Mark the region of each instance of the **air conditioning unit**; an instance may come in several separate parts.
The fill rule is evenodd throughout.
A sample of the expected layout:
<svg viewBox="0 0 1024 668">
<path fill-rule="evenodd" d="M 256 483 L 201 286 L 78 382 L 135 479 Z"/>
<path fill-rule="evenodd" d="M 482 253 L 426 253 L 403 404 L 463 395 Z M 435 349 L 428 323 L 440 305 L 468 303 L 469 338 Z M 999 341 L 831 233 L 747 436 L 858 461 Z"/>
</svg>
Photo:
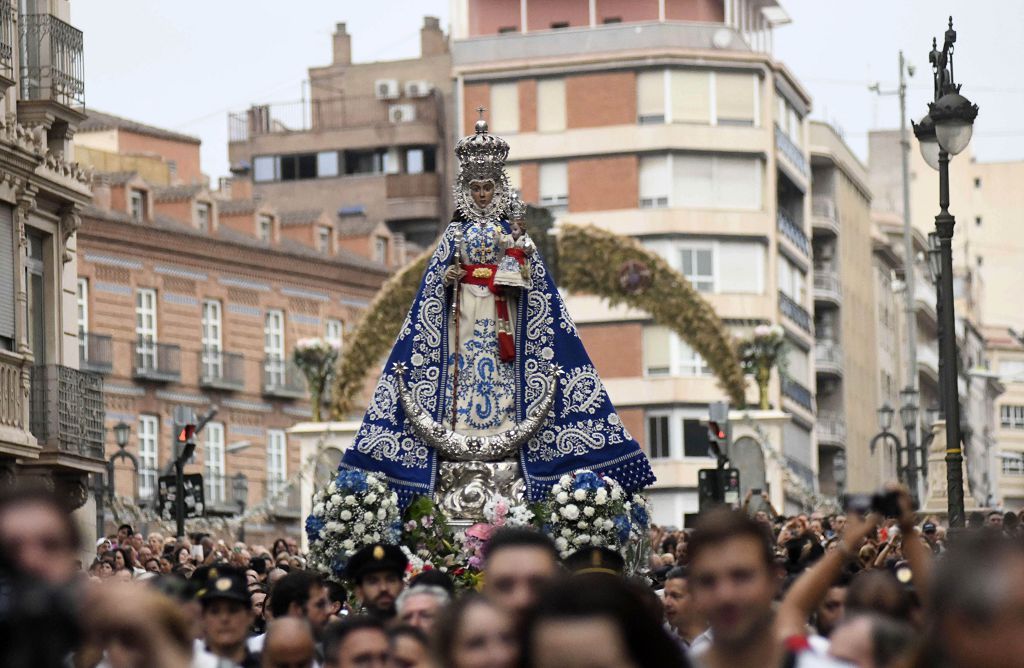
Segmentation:
<svg viewBox="0 0 1024 668">
<path fill-rule="evenodd" d="M 375 81 L 374 88 L 376 98 L 384 100 L 397 99 L 399 96 L 399 84 L 397 80 L 391 79 L 383 79 Z"/>
<path fill-rule="evenodd" d="M 394 104 L 389 106 L 388 115 L 390 123 L 401 123 L 414 121 L 416 118 L 416 107 L 411 104 Z"/>
<path fill-rule="evenodd" d="M 423 80 L 416 80 L 414 81 L 409 81 L 405 83 L 405 96 L 412 98 L 419 98 L 429 96 L 433 88 L 433 86 L 431 82 Z"/>
</svg>

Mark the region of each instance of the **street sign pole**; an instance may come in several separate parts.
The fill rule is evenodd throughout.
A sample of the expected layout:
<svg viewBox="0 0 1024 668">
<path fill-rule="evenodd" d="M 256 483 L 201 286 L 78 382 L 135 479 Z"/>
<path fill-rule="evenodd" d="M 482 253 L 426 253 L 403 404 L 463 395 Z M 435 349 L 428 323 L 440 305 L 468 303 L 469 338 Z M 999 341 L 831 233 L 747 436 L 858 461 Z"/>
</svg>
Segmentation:
<svg viewBox="0 0 1024 668">
<path fill-rule="evenodd" d="M 179 457 L 175 459 L 175 478 L 176 485 L 175 508 L 177 539 L 181 540 L 185 537 L 184 524 L 185 516 L 184 493 L 184 463 L 183 458 Z"/>
</svg>

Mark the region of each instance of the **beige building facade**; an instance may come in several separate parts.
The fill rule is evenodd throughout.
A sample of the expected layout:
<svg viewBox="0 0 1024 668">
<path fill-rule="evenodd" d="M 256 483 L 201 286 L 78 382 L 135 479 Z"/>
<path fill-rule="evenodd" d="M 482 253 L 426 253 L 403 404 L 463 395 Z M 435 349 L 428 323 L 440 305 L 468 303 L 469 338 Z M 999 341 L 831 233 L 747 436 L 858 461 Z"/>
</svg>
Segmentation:
<svg viewBox="0 0 1024 668">
<path fill-rule="evenodd" d="M 877 467 L 867 447 L 875 432 L 877 344 L 875 321 L 875 282 L 871 280 L 873 271 L 872 224 L 867 170 L 832 126 L 816 121 L 810 123 L 812 214 L 811 218 L 814 271 L 813 288 L 814 299 L 817 420 L 815 425 L 818 447 L 821 490 L 835 495 L 846 489 L 858 491 L 874 489 L 880 482 Z"/>
<path fill-rule="evenodd" d="M 0 476 L 6 482 L 36 481 L 57 492 L 73 515 L 87 543 L 96 536 L 92 478 L 104 471 L 103 434 L 103 377 L 79 369 L 75 292 L 79 256 L 77 234 L 90 195 L 89 178 L 75 161 L 71 141 L 83 116 L 84 90 L 83 33 L 70 24 L 69 1 L 9 3 L 0 12 L 0 168 Z"/>
<path fill-rule="evenodd" d="M 509 175 L 525 201 L 551 209 L 558 223 L 589 224 L 637 238 L 686 275 L 737 335 L 748 335 L 756 324 L 781 323 L 790 348 L 787 376 L 772 375 L 771 404 L 785 419 L 772 427 L 778 438 L 768 445 L 797 477 L 813 489 L 818 485 L 819 451 L 815 435 L 815 372 L 811 237 L 811 163 L 807 116 L 811 100 L 798 81 L 767 50 L 773 25 L 786 18 L 776 3 L 701 2 L 625 3 L 552 2 L 454 3 L 452 55 L 461 134 L 471 133 L 480 106 L 486 108 L 491 130 L 510 142 Z M 704 426 L 709 402 L 725 399 L 701 357 L 647 314 L 584 295 L 572 295 L 566 300 L 586 345 L 626 425 L 650 455 L 659 482 L 650 490 L 656 522 L 679 526 L 698 509 L 697 476 L 700 468 L 713 467 Z M 750 450 L 744 488 L 769 488 L 777 508 L 801 508 L 795 490 L 783 488 L 776 459 L 766 458 L 753 430 L 736 448 Z M 736 436 L 750 426 L 737 412 Z M 752 382 L 747 403 L 757 403 Z"/>
</svg>

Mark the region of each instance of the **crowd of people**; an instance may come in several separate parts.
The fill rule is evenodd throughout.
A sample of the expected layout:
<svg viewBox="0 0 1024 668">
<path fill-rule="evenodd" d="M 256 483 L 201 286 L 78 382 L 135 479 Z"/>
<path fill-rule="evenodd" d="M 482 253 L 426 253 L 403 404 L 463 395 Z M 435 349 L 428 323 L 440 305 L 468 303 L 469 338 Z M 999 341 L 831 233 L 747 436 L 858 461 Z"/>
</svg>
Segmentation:
<svg viewBox="0 0 1024 668">
<path fill-rule="evenodd" d="M 890 509 L 853 506 L 844 514 L 779 517 L 766 501 L 748 496 L 741 508 L 707 512 L 692 530 L 652 526 L 649 570 L 642 574 L 625 574 L 622 556 L 605 548 L 584 548 L 562 561 L 548 536 L 526 528 L 499 529 L 487 544 L 480 591 L 458 591 L 447 573 L 432 569 L 411 575 L 406 555 L 397 545 L 370 545 L 350 557 L 341 580 L 328 579 L 308 568 L 294 539 L 284 538 L 266 546 L 224 543 L 203 535 L 181 540 L 152 533 L 144 536 L 126 525 L 97 542 L 95 561 L 83 565 L 77 530 L 57 500 L 41 491 L 13 491 L 0 499 L 0 665 L 11 666 L 278 668 L 342 667 L 463 668 L 543 667 L 697 667 L 854 666 L 866 668 L 1024 666 L 1024 546 L 1016 516 L 995 513 L 970 518 L 974 528 L 946 533 L 936 517 L 918 517 L 905 490 L 889 491 Z"/>
</svg>

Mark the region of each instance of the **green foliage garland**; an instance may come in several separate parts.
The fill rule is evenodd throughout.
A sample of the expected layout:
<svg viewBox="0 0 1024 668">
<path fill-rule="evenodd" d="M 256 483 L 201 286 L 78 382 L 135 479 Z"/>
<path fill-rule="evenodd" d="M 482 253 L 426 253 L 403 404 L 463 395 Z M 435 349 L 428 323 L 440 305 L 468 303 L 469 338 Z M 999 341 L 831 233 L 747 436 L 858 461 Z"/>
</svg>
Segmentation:
<svg viewBox="0 0 1024 668">
<path fill-rule="evenodd" d="M 558 253 L 549 253 L 546 259 L 551 264 L 557 264 L 560 284 L 567 289 L 605 297 L 613 305 L 624 303 L 650 313 L 656 322 L 672 329 L 707 361 L 734 406 L 745 405 L 745 381 L 738 354 L 724 326 L 713 309 L 681 274 L 674 270 L 658 255 L 646 249 L 634 240 L 589 226 L 585 227 L 567 225 L 559 228 Z M 412 302 L 433 251 L 429 249 L 385 283 L 345 346 L 334 378 L 332 416 L 337 420 L 356 410 L 354 402 L 369 371 L 379 365 L 393 343 Z M 639 291 L 625 292 L 620 283 L 620 270 L 629 261 L 650 268 L 651 284 Z M 531 230 L 532 237 L 539 230 Z"/>
<path fill-rule="evenodd" d="M 591 226 L 566 225 L 559 228 L 558 243 L 561 287 L 574 291 L 593 294 L 606 298 L 612 306 L 622 303 L 645 311 L 653 317 L 654 321 L 671 329 L 701 355 L 718 378 L 720 384 L 734 406 L 745 406 L 745 379 L 737 352 L 725 327 L 709 303 L 704 300 L 685 277 L 670 267 L 659 255 L 646 249 L 637 241 Z M 626 292 L 621 285 L 621 268 L 627 263 L 641 264 L 650 271 L 650 284 L 638 291 Z"/>
<path fill-rule="evenodd" d="M 402 323 L 413 301 L 434 249 L 430 248 L 388 280 L 381 289 L 346 344 L 334 377 L 332 415 L 333 419 L 341 419 L 357 410 L 354 402 L 370 369 L 379 365 L 396 339 Z"/>
</svg>

